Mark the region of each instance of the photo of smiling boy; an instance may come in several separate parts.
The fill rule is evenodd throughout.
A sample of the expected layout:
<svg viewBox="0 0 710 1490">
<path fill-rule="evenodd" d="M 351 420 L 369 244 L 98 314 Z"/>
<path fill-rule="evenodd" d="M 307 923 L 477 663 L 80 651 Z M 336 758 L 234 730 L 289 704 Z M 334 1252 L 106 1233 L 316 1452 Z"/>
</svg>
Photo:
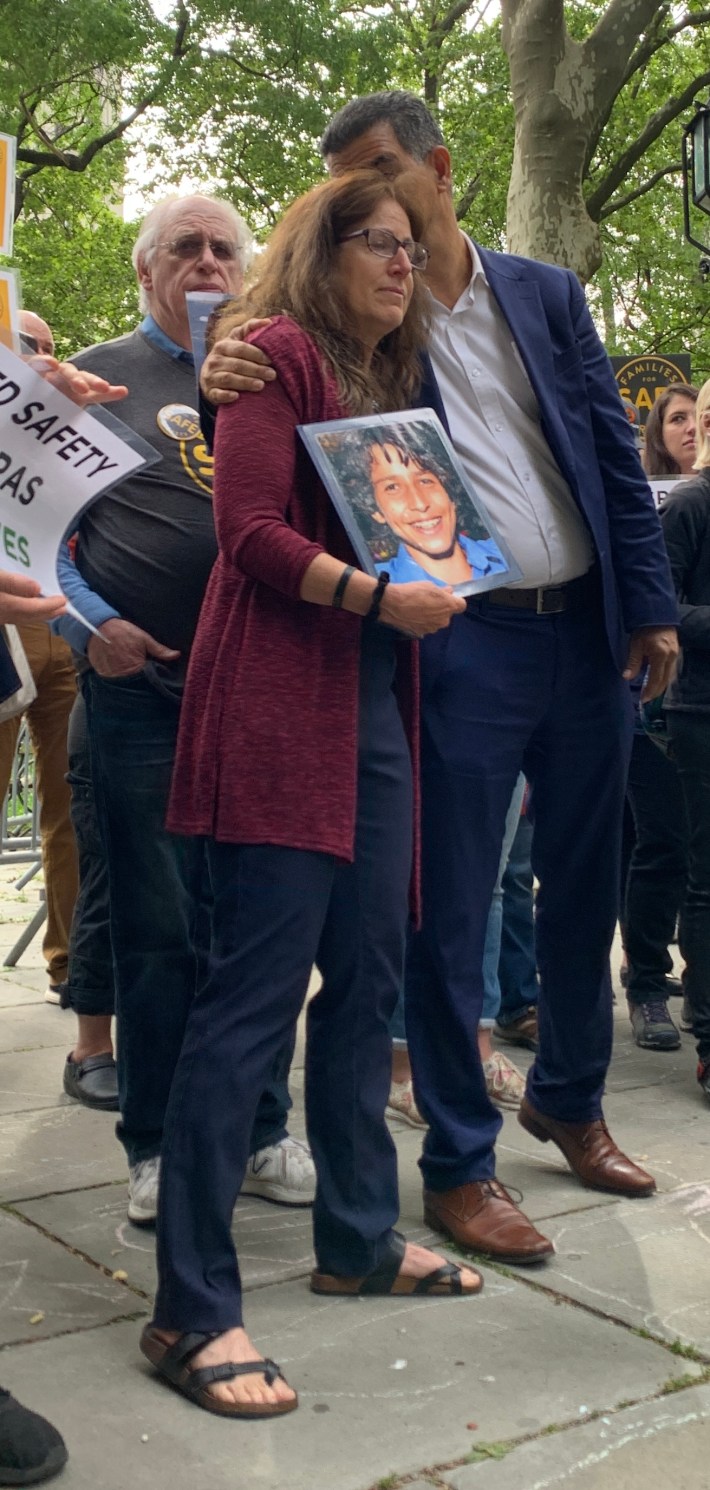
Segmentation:
<svg viewBox="0 0 710 1490">
<path fill-rule="evenodd" d="M 375 564 L 378 572 L 387 570 L 393 582 L 429 578 L 442 585 L 457 585 L 495 573 L 507 572 L 508 567 L 496 543 L 491 539 L 472 539 L 460 531 L 456 505 L 437 473 L 400 445 L 387 441 L 370 445 L 370 477 L 376 506 L 373 521 L 387 527 L 400 542 L 394 557 Z"/>
<path fill-rule="evenodd" d="M 373 576 L 387 574 L 392 583 L 426 581 L 449 587 L 465 596 L 517 582 L 522 575 L 515 558 L 497 530 L 466 473 L 462 469 L 445 429 L 434 410 L 423 408 L 387 414 L 380 413 L 301 426 L 298 431 L 335 506 L 362 567 Z"/>
</svg>

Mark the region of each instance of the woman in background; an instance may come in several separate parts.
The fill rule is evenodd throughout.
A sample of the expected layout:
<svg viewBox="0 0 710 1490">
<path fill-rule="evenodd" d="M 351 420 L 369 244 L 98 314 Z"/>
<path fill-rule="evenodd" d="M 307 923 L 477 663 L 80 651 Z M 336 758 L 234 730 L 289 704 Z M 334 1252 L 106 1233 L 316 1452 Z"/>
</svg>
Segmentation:
<svg viewBox="0 0 710 1490">
<path fill-rule="evenodd" d="M 637 712 L 627 792 L 635 833 L 622 902 L 622 931 L 628 966 L 622 970 L 622 983 L 626 984 L 629 1013 L 635 1043 L 641 1048 L 656 1051 L 677 1049 L 681 1043 L 679 1033 L 668 1007 L 668 995 L 682 990 L 674 975 L 670 947 L 683 901 L 687 869 L 687 826 L 683 795 L 674 763 L 655 745 L 643 729 L 637 713 L 641 679 L 631 685 Z M 654 404 L 646 426 L 643 462 L 648 477 L 692 476 L 695 457 L 695 409 L 698 392 L 692 385 L 674 384 L 665 389 Z M 681 1027 L 688 1027 L 686 1010 L 681 1016 Z"/>
</svg>

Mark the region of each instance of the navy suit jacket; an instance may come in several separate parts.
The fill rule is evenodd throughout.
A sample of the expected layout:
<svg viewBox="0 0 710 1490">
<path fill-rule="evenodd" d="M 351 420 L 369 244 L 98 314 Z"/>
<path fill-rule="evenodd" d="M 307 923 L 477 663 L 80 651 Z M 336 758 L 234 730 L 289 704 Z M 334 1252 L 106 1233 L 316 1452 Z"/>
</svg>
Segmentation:
<svg viewBox="0 0 710 1490">
<path fill-rule="evenodd" d="M 594 327 L 581 286 L 572 271 L 519 257 L 478 249 L 489 285 L 511 330 L 539 404 L 543 433 L 591 533 L 601 573 L 606 629 L 612 653 L 620 670 L 626 666 L 629 633 L 637 628 L 678 624 L 677 605 L 660 523 L 606 353 Z M 429 358 L 425 358 L 425 380 L 417 403 L 435 410 L 447 428 L 446 413 Z"/>
</svg>

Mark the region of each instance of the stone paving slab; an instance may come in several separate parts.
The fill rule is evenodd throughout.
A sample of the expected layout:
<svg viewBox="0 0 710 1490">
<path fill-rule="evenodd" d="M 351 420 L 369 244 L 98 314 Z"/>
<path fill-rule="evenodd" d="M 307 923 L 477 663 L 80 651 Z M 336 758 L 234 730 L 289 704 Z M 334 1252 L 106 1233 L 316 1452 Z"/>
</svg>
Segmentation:
<svg viewBox="0 0 710 1490">
<path fill-rule="evenodd" d="M 488 1442 L 536 1432 L 550 1423 L 577 1417 L 581 1403 L 593 1410 L 611 1408 L 624 1398 L 658 1392 L 670 1372 L 668 1351 L 568 1305 L 554 1308 L 549 1301 L 516 1282 L 488 1273 L 484 1295 L 474 1300 L 323 1300 L 309 1293 L 303 1281 L 260 1289 L 248 1297 L 248 1323 L 260 1347 L 280 1362 L 300 1394 L 299 1411 L 273 1424 L 225 1423 L 184 1402 L 154 1377 L 137 1352 L 138 1321 L 14 1350 L 8 1360 L 14 1392 L 40 1406 L 64 1433 L 73 1452 L 62 1490 L 112 1490 L 129 1479 L 134 1490 L 151 1490 L 169 1475 L 173 1490 L 194 1490 L 197 1473 L 214 1487 L 261 1486 L 274 1490 L 366 1490 L 388 1474 L 421 1474 L 429 1465 L 463 1457 L 475 1438 Z"/>
<path fill-rule="evenodd" d="M 594 1210 L 549 1221 L 545 1229 L 557 1247 L 557 1255 L 545 1270 L 544 1278 L 536 1274 L 534 1280 L 586 1305 L 672 1341 L 679 1339 L 710 1355 L 710 1294 L 706 1286 L 710 1232 L 710 1182 L 690 1185 L 645 1201 L 618 1202 L 612 1209 Z"/>
<path fill-rule="evenodd" d="M 58 1055 L 56 1048 L 33 1048 L 17 1051 L 12 1058 L 0 1056 L 0 1115 L 9 1115 L 65 1105 L 69 1100 L 62 1090 L 62 1076 L 63 1060 Z"/>
<path fill-rule="evenodd" d="M 154 1231 L 132 1225 L 126 1217 L 127 1186 L 120 1184 L 45 1196 L 41 1199 L 22 1201 L 14 1209 L 66 1244 L 75 1247 L 108 1269 L 126 1271 L 131 1285 L 152 1297 L 156 1283 Z M 313 1265 L 311 1208 L 279 1207 L 247 1195 L 237 1202 L 234 1231 L 238 1246 L 241 1272 L 245 1290 L 294 1277 L 307 1276 Z M 407 1223 L 407 1234 L 412 1241 L 436 1245 L 440 1241 L 420 1222 Z"/>
<path fill-rule="evenodd" d="M 44 1002 L 25 1002 L 18 1005 L 3 1007 L 0 1013 L 0 1074 L 2 1070 L 2 1057 L 4 1053 L 33 1048 L 57 1048 L 64 1053 L 55 1063 L 55 1078 L 61 1088 L 63 1058 L 71 1049 L 74 1033 L 74 1023 L 72 1017 L 62 1018 L 62 1011 Z"/>
<path fill-rule="evenodd" d="M 69 1330 L 83 1330 L 134 1314 L 142 1302 L 124 1286 L 107 1278 L 84 1261 L 14 1216 L 0 1212 L 0 1345 L 59 1334 Z"/>
<path fill-rule="evenodd" d="M 29 975 L 23 970 L 4 969 L 0 967 L 0 1010 L 23 1005 L 37 1006 L 44 1001 L 43 995 L 47 984 L 46 974 L 34 971 Z M 59 1016 L 63 1013 L 58 1006 L 47 1005 L 47 1008 L 54 1008 Z"/>
<path fill-rule="evenodd" d="M 115 1114 L 90 1111 L 66 1098 L 64 1104 L 36 1112 L 17 1113 L 0 1118 L 0 1201 L 7 1202 L 126 1179 L 126 1163 L 123 1151 L 115 1136 Z"/>
<path fill-rule="evenodd" d="M 567 1490 L 658 1490 L 662 1486 L 678 1490 L 708 1490 L 708 1422 L 710 1418 L 710 1388 L 703 1386 L 681 1391 L 663 1400 L 632 1407 L 615 1414 L 518 1447 L 498 1462 L 491 1460 L 444 1474 L 445 1483 L 453 1490 L 551 1490 L 561 1485 Z"/>
</svg>

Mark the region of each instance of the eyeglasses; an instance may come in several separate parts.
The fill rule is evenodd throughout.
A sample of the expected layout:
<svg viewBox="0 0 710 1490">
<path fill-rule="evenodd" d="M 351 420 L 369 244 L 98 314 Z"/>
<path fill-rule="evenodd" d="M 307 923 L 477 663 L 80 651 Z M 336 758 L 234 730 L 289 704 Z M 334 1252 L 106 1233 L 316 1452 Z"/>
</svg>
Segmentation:
<svg viewBox="0 0 710 1490">
<path fill-rule="evenodd" d="M 202 253 L 206 243 L 216 260 L 224 262 L 230 262 L 235 260 L 240 250 L 239 245 L 230 240 L 221 238 L 212 238 L 206 239 L 199 235 L 186 235 L 161 245 L 180 260 L 186 261 L 198 258 Z"/>
<path fill-rule="evenodd" d="M 425 246 L 410 239 L 400 240 L 389 230 L 377 228 L 366 228 L 343 236 L 339 242 L 349 241 L 360 237 L 365 237 L 368 249 L 378 256 L 388 259 L 394 257 L 399 248 L 403 248 L 413 269 L 422 270 L 426 268 L 429 256 L 429 252 Z"/>
</svg>

